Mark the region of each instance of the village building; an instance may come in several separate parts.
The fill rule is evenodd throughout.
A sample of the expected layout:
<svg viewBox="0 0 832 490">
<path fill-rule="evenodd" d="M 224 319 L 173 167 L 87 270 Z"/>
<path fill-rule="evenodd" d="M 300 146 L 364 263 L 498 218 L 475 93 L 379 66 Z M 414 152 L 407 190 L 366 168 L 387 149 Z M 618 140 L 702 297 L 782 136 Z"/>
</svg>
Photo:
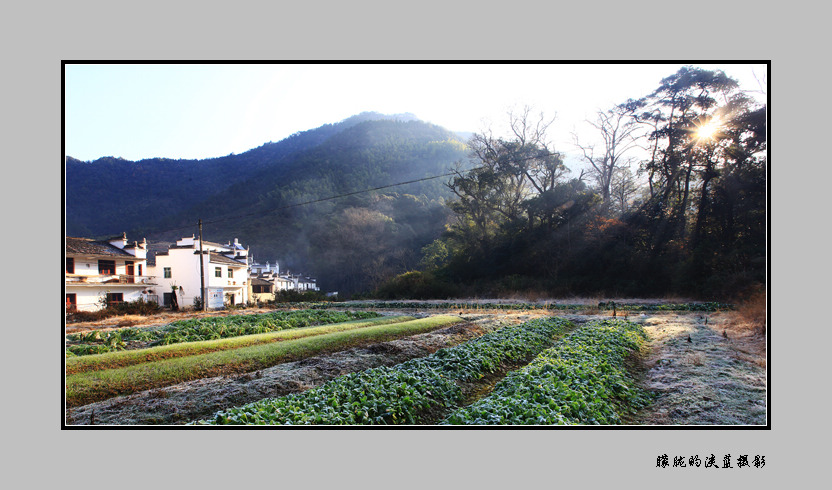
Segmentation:
<svg viewBox="0 0 832 490">
<path fill-rule="evenodd" d="M 156 285 L 147 265 L 147 241 L 129 243 L 126 234 L 106 240 L 95 240 L 87 238 L 65 237 L 65 301 L 67 311 L 96 311 L 109 305 L 140 300 L 157 301 L 155 293 Z"/>
<path fill-rule="evenodd" d="M 287 277 L 275 276 L 274 280 L 276 291 L 284 291 L 295 290 L 295 284 L 293 280 Z"/>
<path fill-rule="evenodd" d="M 268 280 L 258 277 L 250 277 L 250 290 L 249 294 L 252 301 L 256 303 L 264 303 L 274 300 L 275 284 Z"/>
<path fill-rule="evenodd" d="M 268 261 L 264 264 L 252 260 L 250 264 L 249 269 L 251 275 L 259 275 L 272 273 L 279 274 L 279 265 L 276 261 L 273 265 Z"/>
<path fill-rule="evenodd" d="M 161 295 L 163 305 L 170 306 L 175 300 L 178 307 L 193 307 L 202 299 L 201 279 L 204 275 L 205 298 L 209 309 L 223 308 L 227 305 L 246 304 L 249 300 L 248 250 L 241 245 L 237 238 L 225 245 L 202 240 L 202 253 L 200 262 L 200 241 L 193 236 L 180 239 L 166 251 L 156 253 L 148 262 L 150 273 L 155 276 Z M 202 262 L 202 273 L 200 268 Z"/>
<path fill-rule="evenodd" d="M 291 278 L 294 284 L 295 291 L 305 292 L 303 291 L 317 291 L 321 290 L 317 287 L 316 279 L 307 277 L 302 275 L 296 275 Z"/>
<path fill-rule="evenodd" d="M 249 273 L 251 278 L 249 292 L 252 301 L 259 302 L 267 302 L 274 299 L 274 294 L 283 291 L 295 291 L 299 292 L 310 291 L 320 291 L 315 280 L 299 274 L 292 274 L 288 272 L 280 273 L 280 268 L 277 262 L 272 263 L 268 261 L 264 264 L 252 261 L 249 268 Z"/>
</svg>

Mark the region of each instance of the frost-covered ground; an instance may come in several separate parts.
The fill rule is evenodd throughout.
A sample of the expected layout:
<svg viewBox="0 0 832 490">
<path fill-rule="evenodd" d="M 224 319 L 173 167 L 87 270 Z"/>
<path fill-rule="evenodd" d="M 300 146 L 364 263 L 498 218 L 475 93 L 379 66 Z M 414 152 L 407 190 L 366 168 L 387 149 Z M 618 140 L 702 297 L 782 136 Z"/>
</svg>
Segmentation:
<svg viewBox="0 0 832 490">
<path fill-rule="evenodd" d="M 630 318 L 642 323 L 650 338 L 647 355 L 644 360 L 643 386 L 657 395 L 654 403 L 640 414 L 635 423 L 655 425 L 767 425 L 767 382 L 765 339 L 757 333 L 734 327 L 728 318 L 720 315 L 687 314 L 683 315 L 646 315 Z"/>
</svg>

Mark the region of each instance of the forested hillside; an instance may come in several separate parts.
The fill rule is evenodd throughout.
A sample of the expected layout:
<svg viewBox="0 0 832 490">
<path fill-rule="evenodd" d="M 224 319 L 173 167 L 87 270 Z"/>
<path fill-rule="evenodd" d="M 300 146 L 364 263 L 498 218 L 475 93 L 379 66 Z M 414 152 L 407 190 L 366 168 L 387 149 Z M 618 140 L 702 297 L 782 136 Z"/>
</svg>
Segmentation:
<svg viewBox="0 0 832 490">
<path fill-rule="evenodd" d="M 270 142 L 241 154 L 202 160 L 174 160 L 163 158 L 146 159 L 134 162 L 115 157 L 103 157 L 91 162 L 83 162 L 67 155 L 65 169 L 67 234 L 71 236 L 91 236 L 117 234 L 127 230 L 159 230 L 162 222 L 226 189 L 233 184 L 251 179 L 259 171 L 278 172 L 297 153 L 316 147 L 338 132 L 362 122 L 387 118 L 412 119 L 412 115 L 387 116 L 375 113 L 362 113 L 335 124 L 328 124 L 315 129 L 296 133 L 276 143 Z"/>
<path fill-rule="evenodd" d="M 131 237 L 147 237 L 150 242 L 169 242 L 196 232 L 196 221 L 203 219 L 205 239 L 221 242 L 238 237 L 258 260 L 280 261 L 282 267 L 316 276 L 323 288 L 349 293 L 372 289 L 388 278 L 417 266 L 421 258 L 420 249 L 440 235 L 450 216 L 443 200 L 451 195 L 443 179 L 435 179 L 303 206 L 297 204 L 447 173 L 468 151 L 452 132 L 405 115 L 393 116 L 365 113 L 339 123 L 296 134 L 280 142 L 270 143 L 242 154 L 202 161 L 143 160 L 138 163 L 106 157 L 90 163 L 67 159 L 67 234 L 71 236 L 108 236 L 127 231 Z"/>
</svg>

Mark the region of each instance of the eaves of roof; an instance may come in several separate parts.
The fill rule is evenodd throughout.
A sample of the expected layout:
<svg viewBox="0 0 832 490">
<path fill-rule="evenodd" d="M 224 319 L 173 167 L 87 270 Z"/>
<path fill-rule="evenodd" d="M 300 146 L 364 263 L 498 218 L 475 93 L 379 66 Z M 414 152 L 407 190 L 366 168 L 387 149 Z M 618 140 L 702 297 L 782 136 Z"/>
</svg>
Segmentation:
<svg viewBox="0 0 832 490">
<path fill-rule="evenodd" d="M 97 241 L 91 239 L 70 237 L 65 237 L 65 251 L 66 255 L 106 256 L 131 257 L 135 258 L 135 256 L 116 247 L 107 242 Z"/>
</svg>

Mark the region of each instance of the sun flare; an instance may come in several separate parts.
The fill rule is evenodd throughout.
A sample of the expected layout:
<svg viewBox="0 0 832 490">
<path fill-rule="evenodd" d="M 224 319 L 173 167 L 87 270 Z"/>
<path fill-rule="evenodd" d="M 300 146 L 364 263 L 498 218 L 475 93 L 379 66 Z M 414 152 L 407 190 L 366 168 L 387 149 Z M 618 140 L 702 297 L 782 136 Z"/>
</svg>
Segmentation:
<svg viewBox="0 0 832 490">
<path fill-rule="evenodd" d="M 715 137 L 721 126 L 721 124 L 718 118 L 714 117 L 698 127 L 696 131 L 696 138 L 699 140 L 706 140 L 715 138 Z"/>
</svg>

